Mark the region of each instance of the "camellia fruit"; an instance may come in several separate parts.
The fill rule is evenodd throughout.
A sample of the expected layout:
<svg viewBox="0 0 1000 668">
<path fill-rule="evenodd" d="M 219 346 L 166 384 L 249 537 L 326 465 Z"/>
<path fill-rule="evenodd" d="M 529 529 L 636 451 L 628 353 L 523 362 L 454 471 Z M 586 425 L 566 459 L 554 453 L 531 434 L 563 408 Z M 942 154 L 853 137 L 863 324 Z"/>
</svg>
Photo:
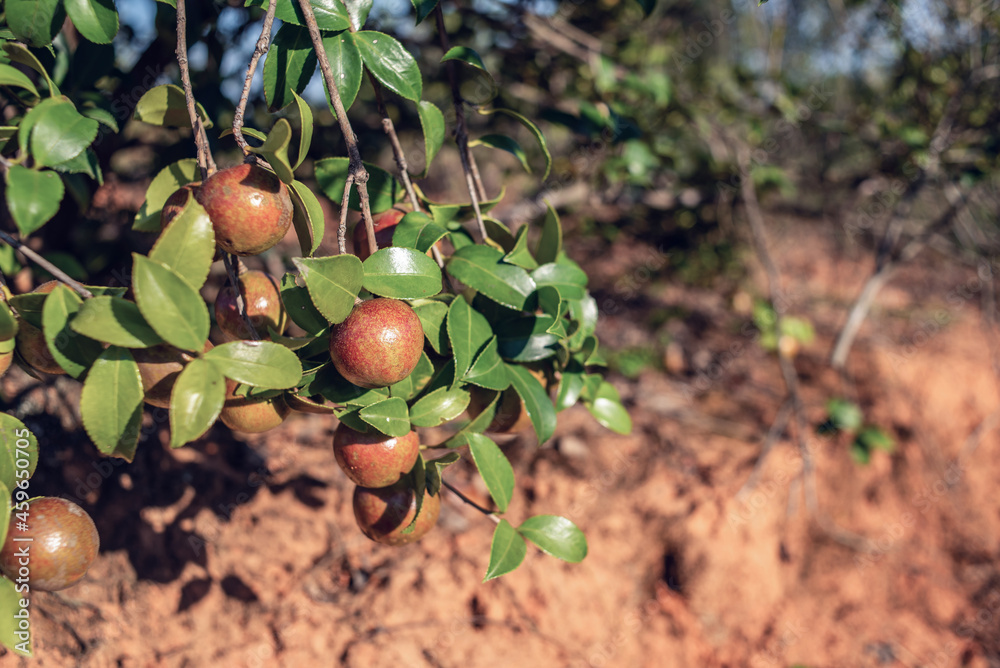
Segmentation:
<svg viewBox="0 0 1000 668">
<path fill-rule="evenodd" d="M 271 340 L 269 328 L 279 334 L 283 333 L 287 320 L 287 315 L 281 299 L 278 284 L 272 277 L 262 271 L 250 270 L 239 276 L 240 292 L 243 297 L 248 317 L 259 338 L 263 340 Z M 216 322 L 229 341 L 252 339 L 251 333 L 237 306 L 236 294 L 230 284 L 220 290 L 214 306 Z"/>
<path fill-rule="evenodd" d="M 57 591 L 70 587 L 82 578 L 95 560 L 99 549 L 99 536 L 92 518 L 79 506 L 65 499 L 52 497 L 40 497 L 27 502 L 25 509 L 13 513 L 28 513 L 26 522 L 12 514 L 6 539 L 0 551 L 0 570 L 10 579 L 19 581 L 24 569 L 28 570 L 27 580 L 31 588 L 43 591 Z M 26 560 L 19 551 L 27 545 L 29 556 Z"/>
<path fill-rule="evenodd" d="M 356 487 L 353 496 L 353 508 L 356 521 L 362 532 L 373 541 L 387 545 L 396 546 L 412 543 L 426 535 L 436 524 L 440 511 L 440 494 L 433 496 L 425 494 L 420 512 L 411 532 L 403 533 L 413 520 L 416 513 L 416 495 L 408 480 L 404 479 L 388 487 L 376 488 Z"/>
<path fill-rule="evenodd" d="M 160 344 L 144 349 L 136 349 L 131 351 L 134 359 L 138 365 L 146 403 L 159 408 L 169 408 L 174 383 L 186 364 L 193 359 L 192 355 L 167 344 Z M 202 352 L 210 350 L 214 346 L 207 341 Z"/>
<path fill-rule="evenodd" d="M 205 209 L 213 225 L 217 245 L 225 252 L 238 255 L 256 255 L 274 247 L 284 236 L 292 222 L 293 208 L 287 188 L 276 175 L 258 166 L 246 163 L 213 173 L 197 191 L 197 199 Z"/>
<path fill-rule="evenodd" d="M 330 353 L 334 365 L 343 377 L 355 385 L 368 388 L 383 387 L 397 383 L 409 376 L 419 361 L 423 349 L 424 333 L 420 320 L 407 303 L 393 299 L 377 298 L 357 304 L 348 318 L 333 327 L 330 342 Z"/>
<path fill-rule="evenodd" d="M 396 227 L 406 213 L 395 208 L 373 216 L 373 225 L 378 248 L 388 247 L 392 245 L 392 240 Z M 363 261 L 370 256 L 366 224 L 361 219 L 354 228 L 354 244 L 355 254 Z"/>
<path fill-rule="evenodd" d="M 235 381 L 227 380 L 226 400 L 220 415 L 221 421 L 232 430 L 247 433 L 263 433 L 282 424 L 289 414 L 290 409 L 281 394 L 263 399 L 236 395 L 235 391 L 238 385 Z"/>
<path fill-rule="evenodd" d="M 351 480 L 362 487 L 379 488 L 394 484 L 406 473 L 410 471 L 418 458 L 420 446 L 418 434 L 414 430 L 401 437 L 389 437 L 371 427 L 367 434 L 355 430 L 345 424 L 341 424 L 334 434 L 333 445 L 335 457 L 339 465 Z"/>
<path fill-rule="evenodd" d="M 32 325 L 23 319 L 20 319 L 16 339 L 16 348 L 24 362 L 36 370 L 53 375 L 62 375 L 66 373 L 56 361 L 52 354 L 44 337 L 42 330 Z M 53 280 L 43 284 L 31 292 L 46 294 L 51 293 L 60 282 Z"/>
</svg>

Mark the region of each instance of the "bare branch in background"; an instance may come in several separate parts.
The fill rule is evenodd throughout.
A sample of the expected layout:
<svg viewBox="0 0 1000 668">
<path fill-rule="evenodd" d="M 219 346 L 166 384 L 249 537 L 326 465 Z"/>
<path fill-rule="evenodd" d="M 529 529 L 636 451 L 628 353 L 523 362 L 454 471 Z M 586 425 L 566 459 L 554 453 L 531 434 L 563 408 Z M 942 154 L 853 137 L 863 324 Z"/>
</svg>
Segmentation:
<svg viewBox="0 0 1000 668">
<path fill-rule="evenodd" d="M 188 114 L 194 134 L 194 139 L 197 150 L 197 159 L 203 182 L 211 174 L 216 171 L 216 166 L 210 149 L 206 132 L 197 111 L 190 78 L 188 63 L 186 33 L 187 25 L 185 0 L 177 0 L 176 4 L 177 16 L 177 37 L 176 56 L 179 65 Z"/>
<path fill-rule="evenodd" d="M 238 145 L 246 155 L 249 151 L 249 146 L 243 135 L 244 116 L 249 97 L 252 82 L 259 59 L 268 51 L 270 39 L 276 8 L 277 0 L 270 0 L 263 24 L 261 32 L 248 66 L 242 94 L 234 115 L 233 124 L 233 134 Z"/>
<path fill-rule="evenodd" d="M 5 232 L 0 231 L 0 239 L 19 251 L 32 262 L 52 274 L 56 279 L 65 284 L 79 294 L 82 298 L 87 299 L 93 297 L 93 294 L 81 284 L 70 277 L 64 272 L 30 248 L 25 245 Z"/>
</svg>

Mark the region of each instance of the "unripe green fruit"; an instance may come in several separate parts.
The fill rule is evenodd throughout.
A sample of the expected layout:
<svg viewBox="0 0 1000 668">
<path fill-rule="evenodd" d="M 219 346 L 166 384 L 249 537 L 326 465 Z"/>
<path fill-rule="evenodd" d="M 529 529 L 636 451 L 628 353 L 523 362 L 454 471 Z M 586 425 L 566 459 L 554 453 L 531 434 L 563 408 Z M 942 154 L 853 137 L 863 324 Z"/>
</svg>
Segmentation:
<svg viewBox="0 0 1000 668">
<path fill-rule="evenodd" d="M 411 533 L 403 533 L 404 529 L 410 525 L 416 513 L 416 495 L 407 480 L 401 480 L 393 485 L 376 489 L 357 486 L 353 495 L 353 508 L 357 524 L 363 533 L 373 541 L 387 545 L 398 546 L 414 542 L 420 539 L 434 527 L 440 512 L 440 494 L 433 496 L 425 494 L 421 510 Z"/>
<path fill-rule="evenodd" d="M 42 330 L 21 319 L 19 323 L 16 339 L 16 347 L 23 360 L 34 369 L 53 375 L 65 375 L 65 371 L 58 364 L 52 354 L 45 340 Z M 51 293 L 60 282 L 53 280 L 43 284 L 31 292 L 46 294 Z"/>
<path fill-rule="evenodd" d="M 371 388 L 384 387 L 398 382 L 409 376 L 419 361 L 423 349 L 424 333 L 419 318 L 405 302 L 391 299 L 379 298 L 359 303 L 344 321 L 333 327 L 330 342 L 330 352 L 333 363 L 340 374 L 350 382 L 361 387 Z"/>
<path fill-rule="evenodd" d="M 169 223 L 180 214 L 184 207 L 189 201 L 191 197 L 197 197 L 201 185 L 201 181 L 196 181 L 183 186 L 173 193 L 165 202 L 161 210 L 160 223 L 161 221 L 161 230 L 166 228 Z"/>
<path fill-rule="evenodd" d="M 278 285 L 272 277 L 262 271 L 250 270 L 239 276 L 240 292 L 244 300 L 248 317 L 259 338 L 263 340 L 271 340 L 269 328 L 279 334 L 283 333 L 287 320 L 287 315 L 281 299 Z M 219 292 L 214 306 L 216 322 L 229 341 L 245 340 L 253 338 L 245 321 L 239 312 L 236 301 L 236 294 L 231 285 L 227 285 Z"/>
<path fill-rule="evenodd" d="M 220 415 L 221 421 L 232 430 L 247 433 L 263 433 L 282 424 L 289 414 L 290 409 L 281 394 L 265 399 L 258 399 L 236 396 L 235 391 L 238 385 L 233 381 L 227 379 L 227 388 L 226 401 Z"/>
<path fill-rule="evenodd" d="M 377 245 L 379 249 L 391 246 L 395 228 L 406 213 L 395 208 L 373 216 L 373 226 Z M 354 231 L 354 244 L 355 254 L 363 261 L 370 256 L 366 226 L 363 219 L 356 224 Z"/>
<path fill-rule="evenodd" d="M 225 252 L 240 255 L 256 255 L 273 247 L 283 238 L 292 222 L 293 208 L 287 188 L 276 175 L 258 166 L 246 163 L 219 171 L 208 177 L 197 193 L 197 198 L 208 214 L 214 228 L 217 246 Z"/>
<path fill-rule="evenodd" d="M 149 348 L 132 350 L 132 355 L 139 368 L 144 394 L 144 401 L 152 406 L 168 409 L 174 384 L 186 364 L 192 360 L 193 356 L 168 344 L 160 344 Z M 206 342 L 203 352 L 210 350 L 213 346 L 210 342 Z"/>
<path fill-rule="evenodd" d="M 83 509 L 68 500 L 52 497 L 39 497 L 27 503 L 27 529 L 21 530 L 22 521 L 12 514 L 7 537 L 0 551 L 0 571 L 13 581 L 23 576 L 22 568 L 27 569 L 27 577 L 30 588 L 45 591 L 57 591 L 70 587 L 81 579 L 95 560 L 99 549 L 99 536 L 93 520 Z M 28 557 L 23 557 L 19 552 L 27 545 Z"/>
<path fill-rule="evenodd" d="M 419 438 L 416 432 L 412 431 L 401 437 L 389 437 L 372 428 L 366 433 L 359 432 L 342 423 L 335 432 L 333 442 L 335 458 L 342 469 L 353 482 L 363 487 L 376 488 L 386 487 L 397 482 L 401 476 L 411 470 L 419 455 Z"/>
</svg>

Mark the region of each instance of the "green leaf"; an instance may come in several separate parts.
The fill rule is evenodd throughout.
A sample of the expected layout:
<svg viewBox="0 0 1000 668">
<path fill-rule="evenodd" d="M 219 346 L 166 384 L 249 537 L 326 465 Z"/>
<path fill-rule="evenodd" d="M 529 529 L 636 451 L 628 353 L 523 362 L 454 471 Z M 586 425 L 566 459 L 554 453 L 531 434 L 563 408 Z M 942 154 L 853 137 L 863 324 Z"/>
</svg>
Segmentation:
<svg viewBox="0 0 1000 668">
<path fill-rule="evenodd" d="M 186 364 L 178 376 L 171 394 L 170 419 L 171 434 L 170 439 L 170 447 L 177 448 L 202 436 L 216 421 L 222 410 L 226 393 L 226 385 L 224 376 L 214 365 L 203 359 L 195 358 Z"/>
<path fill-rule="evenodd" d="M 571 320 L 576 324 L 576 329 L 572 333 L 569 339 L 569 345 L 572 350 L 579 350 L 584 343 L 595 331 L 598 317 L 598 310 L 596 300 L 588 294 L 583 300 L 569 302 L 569 312 Z"/>
<path fill-rule="evenodd" d="M 406 402 L 400 398 L 388 398 L 369 405 L 361 409 L 358 414 L 363 421 L 386 435 L 396 437 L 402 437 L 410 432 L 410 417 Z"/>
<path fill-rule="evenodd" d="M 73 290 L 60 283 L 47 297 L 43 305 L 42 318 L 44 337 L 55 362 L 73 378 L 80 379 L 101 353 L 101 344 L 94 340 L 74 332 L 70 327 L 69 323 L 81 307 L 82 300 Z"/>
<path fill-rule="evenodd" d="M 510 251 L 504 257 L 504 261 L 508 263 L 516 265 L 530 271 L 538 267 L 538 263 L 531 254 L 527 247 L 527 241 L 528 225 L 522 225 L 518 230 L 514 244 Z"/>
<path fill-rule="evenodd" d="M 300 245 L 301 254 L 305 257 L 311 257 L 319 247 L 323 240 L 325 231 L 325 218 L 322 208 L 318 199 L 306 185 L 298 181 L 293 181 L 290 185 L 293 207 L 293 222 Z"/>
<path fill-rule="evenodd" d="M 274 36 L 264 64 L 263 75 L 263 84 L 265 99 L 270 110 L 276 110 L 294 102 L 293 94 L 303 92 L 316 70 L 317 58 L 307 29 L 290 23 L 284 23 Z"/>
<path fill-rule="evenodd" d="M 100 44 L 109 44 L 118 32 L 119 24 L 119 19 L 113 0 L 64 0 L 66 10 L 76 29 L 89 41 Z"/>
<path fill-rule="evenodd" d="M 500 246 L 505 253 L 509 253 L 513 252 L 517 243 L 516 239 L 511 233 L 508 227 L 500 221 L 484 215 L 484 222 L 490 241 Z"/>
<path fill-rule="evenodd" d="M 145 348 L 163 343 L 163 339 L 148 325 L 135 302 L 116 297 L 108 296 L 99 296 L 84 301 L 79 311 L 69 325 L 75 332 L 104 343 L 127 348 Z"/>
<path fill-rule="evenodd" d="M 474 418 L 466 424 L 451 438 L 446 441 L 445 446 L 452 448 L 457 448 L 465 446 L 469 444 L 469 435 L 483 433 L 492 424 L 502 393 L 489 391 L 489 395 L 492 395 L 484 409 Z"/>
<path fill-rule="evenodd" d="M 457 297 L 452 302 L 447 315 L 447 327 L 448 335 L 455 362 L 455 378 L 456 382 L 464 376 L 472 364 L 477 354 L 482 350 L 492 337 L 492 330 L 488 321 L 482 314 L 475 310 L 461 297 Z"/>
<path fill-rule="evenodd" d="M 136 106 L 133 119 L 154 125 L 178 128 L 191 128 L 191 123 L 186 104 L 186 98 L 183 89 L 173 84 L 165 84 L 155 87 L 146 92 L 140 99 Z M 213 128 L 213 123 L 200 103 L 196 103 L 197 113 L 205 129 Z"/>
<path fill-rule="evenodd" d="M 217 346 L 205 353 L 203 358 L 210 363 L 224 376 L 240 383 L 263 389 L 288 389 L 296 386 L 302 377 L 302 368 L 298 357 L 285 346 L 269 341 L 235 341 Z"/>
<path fill-rule="evenodd" d="M 207 307 L 199 293 L 183 278 L 170 269 L 141 255 L 133 253 L 133 285 L 136 301 L 143 316 L 161 338 L 182 350 L 200 352 L 209 335 L 210 323 Z"/>
<path fill-rule="evenodd" d="M 458 388 L 441 387 L 424 396 L 414 403 L 410 410 L 410 420 L 415 427 L 434 427 L 454 419 L 463 413 L 471 400 L 468 391 Z"/>
<path fill-rule="evenodd" d="M 370 176 L 367 185 L 370 201 L 370 209 L 373 214 L 387 210 L 403 195 L 403 190 L 393 176 L 386 171 L 372 164 L 363 163 Z M 315 162 L 315 176 L 320 189 L 334 202 L 342 202 L 344 189 L 348 174 L 349 158 L 327 158 Z M 357 189 L 352 187 L 349 202 L 349 209 L 356 211 L 361 211 Z"/>
<path fill-rule="evenodd" d="M 7 0 L 4 8 L 7 25 L 18 39 L 25 42 L 34 47 L 43 47 L 50 44 L 61 29 L 65 16 L 61 0 Z"/>
<path fill-rule="evenodd" d="M 250 151 L 264 157 L 273 168 L 275 173 L 283 183 L 290 184 L 294 180 L 294 176 L 288 154 L 288 149 L 292 136 L 291 126 L 287 119 L 281 117 L 273 126 L 264 143 L 259 147 L 251 147 Z"/>
<path fill-rule="evenodd" d="M 292 258 L 306 284 L 312 303 L 328 322 L 335 324 L 340 323 L 350 315 L 365 278 L 361 262 L 355 255 L 338 255 L 324 258 Z"/>
<path fill-rule="evenodd" d="M 501 519 L 497 525 L 492 540 L 489 565 L 483 581 L 484 582 L 500 577 L 516 569 L 523 561 L 526 555 L 526 543 L 524 539 L 507 520 Z"/>
<path fill-rule="evenodd" d="M 280 289 L 282 301 L 286 310 L 293 322 L 311 335 L 315 335 L 329 327 L 329 321 L 316 309 L 307 288 L 297 286 L 295 274 L 287 273 L 282 278 Z"/>
<path fill-rule="evenodd" d="M 67 98 L 51 98 L 42 102 L 27 114 L 19 130 L 19 139 L 23 149 L 26 145 L 35 161 L 36 166 L 52 166 L 69 160 L 85 150 L 97 136 L 98 122 L 81 115 Z"/>
<path fill-rule="evenodd" d="M 445 204 L 432 202 L 424 196 L 420 197 L 426 202 L 433 218 L 440 225 L 447 225 L 452 222 L 468 220 L 474 216 L 474 207 L 470 204 L 449 203 Z M 495 199 L 479 201 L 480 211 L 484 215 L 494 208 L 505 197 L 505 185 L 501 192 Z"/>
<path fill-rule="evenodd" d="M 364 261 L 364 288 L 375 295 L 398 299 L 416 299 L 434 296 L 441 291 L 441 271 L 437 264 L 425 254 L 412 248 L 387 247 L 378 251 Z"/>
<path fill-rule="evenodd" d="M 855 431 L 859 429 L 863 420 L 863 415 L 861 409 L 854 403 L 847 400 L 835 398 L 830 400 L 827 404 L 828 420 L 835 429 L 847 431 Z"/>
<path fill-rule="evenodd" d="M 423 134 L 425 163 L 423 169 L 417 178 L 423 178 L 427 176 L 430 166 L 443 144 L 446 126 L 444 116 L 440 109 L 430 102 L 422 100 L 418 102 L 418 114 Z"/>
<path fill-rule="evenodd" d="M 27 66 L 39 74 L 45 81 L 48 87 L 50 96 L 58 96 L 60 93 L 58 88 L 51 78 L 47 70 L 32 52 L 28 48 L 21 44 L 14 42 L 7 42 L 2 44 L 2 47 L 11 61 Z"/>
<path fill-rule="evenodd" d="M 506 366 L 499 355 L 497 338 L 493 336 L 479 354 L 469 370 L 464 377 L 464 381 L 484 388 L 499 391 L 506 389 L 510 384 L 510 379 L 507 373 Z"/>
<path fill-rule="evenodd" d="M 8 532 L 11 515 L 11 488 L 0 482 L 0 545 L 4 544 Z"/>
<path fill-rule="evenodd" d="M 545 389 L 539 381 L 523 366 L 515 364 L 507 364 L 507 370 L 513 387 L 524 403 L 526 411 L 531 421 L 540 445 L 545 442 L 554 434 L 557 422 L 556 411 Z"/>
<path fill-rule="evenodd" d="M 22 604 L 22 596 L 17 590 L 14 581 L 4 577 L 0 577 L 0 609 L 6 612 L 0 616 L 0 643 L 15 654 L 27 657 L 33 657 L 31 629 L 23 631 L 18 627 L 18 620 L 14 615 L 15 610 L 28 610 L 29 608 Z M 9 517 L 9 508 L 5 517 Z"/>
<path fill-rule="evenodd" d="M 59 172 L 67 174 L 84 174 L 97 181 L 99 185 L 103 185 L 103 173 L 100 166 L 98 157 L 92 149 L 88 148 L 76 156 L 64 162 L 53 165 L 52 168 Z"/>
<path fill-rule="evenodd" d="M 365 65 L 384 86 L 402 97 L 416 102 L 420 100 L 422 92 L 422 81 L 419 67 L 414 58 L 398 40 L 384 33 L 373 31 L 360 31 L 352 35 Z"/>
<path fill-rule="evenodd" d="M 368 389 L 355 386 L 342 377 L 331 364 L 322 369 L 317 375 L 315 386 L 323 397 L 336 404 L 345 404 L 357 406 L 366 406 L 388 399 L 388 390 L 384 388 Z"/>
<path fill-rule="evenodd" d="M 392 239 L 392 246 L 399 247 L 414 248 L 422 252 L 427 252 L 438 241 L 449 234 L 449 230 L 436 224 L 428 215 L 422 212 L 410 212 L 405 214 L 395 228 Z"/>
<path fill-rule="evenodd" d="M 10 340 L 16 336 L 18 329 L 18 323 L 12 311 L 5 301 L 0 300 L 0 342 Z"/>
<path fill-rule="evenodd" d="M 523 149 L 517 141 L 508 136 L 500 134 L 488 134 L 469 142 L 469 147 L 481 146 L 485 146 L 507 152 L 517 158 L 525 170 L 530 174 L 532 170 Z"/>
<path fill-rule="evenodd" d="M 206 210 L 194 198 L 190 198 L 183 209 L 162 232 L 149 254 L 149 259 L 159 263 L 173 271 L 187 281 L 190 286 L 196 290 L 200 290 L 208 277 L 216 249 L 214 230 Z"/>
<path fill-rule="evenodd" d="M 325 35 L 323 39 L 323 43 L 344 108 L 348 111 L 355 100 L 360 89 L 363 73 L 363 66 L 361 54 L 352 34 L 346 31 Z M 328 106 L 336 118 L 336 113 L 329 101 L 329 91 L 327 91 Z M 324 91 L 327 84 L 324 78 Z M 335 201 L 340 201 L 339 195 Z"/>
<path fill-rule="evenodd" d="M 473 67 L 481 71 L 487 75 L 492 83 L 493 78 L 487 69 L 480 56 L 474 49 L 462 46 L 454 46 L 441 58 L 441 62 L 453 61 L 457 61 Z"/>
<path fill-rule="evenodd" d="M 159 232 L 161 228 L 160 219 L 162 208 L 167 199 L 182 186 L 200 179 L 200 174 L 196 159 L 188 158 L 171 164 L 160 171 L 153 179 L 146 193 L 146 199 L 136 215 L 133 224 L 133 230 L 147 232 Z"/>
<path fill-rule="evenodd" d="M 585 402 L 587 409 L 601 425 L 619 434 L 631 434 L 632 426 L 631 418 L 621 403 L 619 393 L 609 382 L 602 381 L 592 399 Z"/>
<path fill-rule="evenodd" d="M 510 462 L 496 443 L 483 434 L 469 434 L 468 439 L 471 453 L 477 468 L 500 513 L 505 513 L 512 497 L 515 483 L 514 472 Z"/>
<path fill-rule="evenodd" d="M 433 365 L 426 353 L 422 352 L 417 364 L 413 371 L 404 379 L 389 387 L 390 395 L 408 401 L 420 393 L 431 379 L 434 370 Z"/>
<path fill-rule="evenodd" d="M 313 125 L 314 121 L 312 111 L 308 104 L 297 92 L 293 92 L 294 100 L 299 114 L 300 124 L 300 133 L 298 150 L 295 161 L 291 166 L 293 170 L 298 168 L 306 158 L 311 144 L 313 133 Z"/>
<path fill-rule="evenodd" d="M 869 426 L 858 433 L 856 440 L 862 444 L 866 449 L 880 449 L 891 453 L 895 447 L 895 440 L 880 428 L 875 426 Z"/>
<path fill-rule="evenodd" d="M 541 360 L 553 356 L 558 348 L 560 337 L 549 332 L 555 320 L 552 316 L 546 315 L 533 316 L 529 315 L 516 318 L 504 323 L 499 335 L 498 342 L 499 354 L 505 359 L 521 362 L 529 362 Z"/>
<path fill-rule="evenodd" d="M 350 27 L 350 19 L 346 8 L 340 0 L 310 0 L 318 27 L 322 30 L 344 30 Z M 306 26 L 304 16 L 297 0 L 282 0 L 277 3 L 275 16 L 283 22 L 292 23 L 299 26 Z M 269 0 L 249 0 L 245 5 L 266 8 Z"/>
<path fill-rule="evenodd" d="M 485 109 L 479 108 L 478 113 L 485 115 L 491 115 L 497 113 L 503 114 L 514 118 L 527 128 L 535 137 L 546 159 L 546 167 L 540 180 L 545 181 L 549 176 L 552 164 L 552 157 L 543 134 L 536 124 L 521 114 L 512 110 L 503 108 Z"/>
<path fill-rule="evenodd" d="M 352 27 L 356 30 L 361 30 L 367 20 L 369 14 L 374 0 L 343 0 L 350 18 Z"/>
<path fill-rule="evenodd" d="M 460 453 L 456 452 L 451 452 L 439 458 L 425 462 L 426 480 L 426 485 L 427 493 L 432 496 L 436 496 L 439 492 L 441 487 L 442 473 L 444 468 L 458 461 L 461 457 Z"/>
<path fill-rule="evenodd" d="M 27 470 L 29 480 L 36 470 L 38 457 L 38 443 L 36 438 L 25 426 L 20 420 L 6 413 L 0 412 L 0 441 L 3 445 L 0 451 L 0 482 L 13 492 L 19 479 L 16 471 Z"/>
<path fill-rule="evenodd" d="M 535 255 L 536 259 L 543 264 L 551 263 L 556 261 L 562 249 L 562 229 L 558 214 L 552 206 L 546 201 L 547 212 L 543 223 L 542 234 Z"/>
<path fill-rule="evenodd" d="M 448 305 L 440 301 L 430 300 L 421 303 L 411 305 L 420 320 L 426 337 L 434 351 L 440 355 L 446 353 L 449 348 L 449 342 L 445 322 L 449 309 Z"/>
<path fill-rule="evenodd" d="M 27 236 L 41 227 L 57 213 L 64 194 L 64 187 L 59 175 L 51 171 L 35 171 L 19 165 L 11 165 L 6 174 L 6 200 L 9 211 L 22 236 Z"/>
<path fill-rule="evenodd" d="M 586 284 L 589 277 L 579 268 L 571 265 L 559 263 L 545 263 L 532 272 L 531 277 L 538 286 L 551 286 L 556 288 L 563 299 L 574 300 L 583 299 L 586 295 Z"/>
<path fill-rule="evenodd" d="M 541 312 L 550 316 L 554 319 L 553 326 L 547 330 L 551 333 L 556 333 L 555 329 L 561 328 L 565 332 L 565 322 L 562 318 L 568 311 L 570 302 L 563 300 L 558 290 L 551 286 L 539 286 L 537 291 L 538 303 L 538 308 Z"/>
<path fill-rule="evenodd" d="M 528 518 L 517 529 L 518 533 L 533 543 L 544 552 L 550 555 L 569 562 L 578 563 L 586 557 L 588 549 L 586 539 L 582 531 L 571 521 L 563 517 L 551 515 L 539 515 Z"/>
<path fill-rule="evenodd" d="M 465 247 L 455 252 L 448 261 L 447 270 L 453 277 L 499 304 L 518 310 L 523 310 L 529 298 L 536 288 L 535 283 L 523 268 L 503 262 L 503 252 L 487 246 L 475 245 Z"/>
<path fill-rule="evenodd" d="M 102 453 L 123 458 L 129 462 L 133 461 L 140 434 L 143 408 L 143 390 L 139 368 L 128 349 L 112 346 L 101 353 L 88 374 L 83 386 L 80 401 L 80 408 L 84 425 L 88 435 Z"/>
<path fill-rule="evenodd" d="M 24 73 L 10 65 L 5 63 L 0 63 L 0 85 L 18 87 L 27 90 L 37 97 L 40 97 L 37 89 L 34 84 Z"/>
<path fill-rule="evenodd" d="M 416 11 L 416 23 L 419 24 L 428 16 L 432 13 L 440 0 L 410 0 Z"/>
</svg>

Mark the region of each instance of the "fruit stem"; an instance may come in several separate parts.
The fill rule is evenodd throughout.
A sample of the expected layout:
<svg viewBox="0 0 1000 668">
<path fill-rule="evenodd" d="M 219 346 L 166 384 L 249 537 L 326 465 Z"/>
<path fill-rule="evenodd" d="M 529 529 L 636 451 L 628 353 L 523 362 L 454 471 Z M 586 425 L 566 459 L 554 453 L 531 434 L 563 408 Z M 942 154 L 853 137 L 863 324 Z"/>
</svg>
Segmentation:
<svg viewBox="0 0 1000 668">
<path fill-rule="evenodd" d="M 222 253 L 224 263 L 228 276 L 230 284 L 234 292 L 236 305 L 239 313 L 249 333 L 250 337 L 254 340 L 260 340 L 260 336 L 251 321 L 247 312 L 246 305 L 241 284 L 239 280 L 238 275 L 246 272 L 245 268 L 237 256 L 226 253 Z M 244 270 L 238 272 L 238 268 Z"/>
<path fill-rule="evenodd" d="M 186 104 L 197 150 L 198 163 L 203 181 L 212 173 L 216 172 L 216 165 L 212 156 L 205 130 L 197 111 L 191 83 L 188 65 L 186 34 L 186 9 L 185 0 L 176 0 L 177 24 L 177 44 L 175 53 L 180 69 L 182 83 L 185 94 Z"/>
<path fill-rule="evenodd" d="M 275 16 L 277 0 L 270 0 L 264 20 L 261 32 L 248 66 L 242 94 L 233 119 L 233 132 L 235 140 L 245 155 L 249 153 L 249 146 L 244 137 L 242 131 L 244 123 L 244 116 L 249 97 L 252 80 L 259 60 L 268 50 L 273 23 Z"/>
<path fill-rule="evenodd" d="M 19 251 L 35 264 L 52 274 L 56 279 L 65 284 L 79 294 L 82 298 L 87 299 L 92 298 L 93 294 L 81 284 L 71 278 L 64 272 L 20 241 L 12 237 L 5 232 L 0 231 L 0 239 Z"/>
<path fill-rule="evenodd" d="M 496 514 L 474 502 L 452 485 L 446 481 L 442 479 L 442 485 L 448 489 L 457 496 L 464 502 L 490 518 L 495 523 L 499 524 L 500 519 Z"/>
</svg>

